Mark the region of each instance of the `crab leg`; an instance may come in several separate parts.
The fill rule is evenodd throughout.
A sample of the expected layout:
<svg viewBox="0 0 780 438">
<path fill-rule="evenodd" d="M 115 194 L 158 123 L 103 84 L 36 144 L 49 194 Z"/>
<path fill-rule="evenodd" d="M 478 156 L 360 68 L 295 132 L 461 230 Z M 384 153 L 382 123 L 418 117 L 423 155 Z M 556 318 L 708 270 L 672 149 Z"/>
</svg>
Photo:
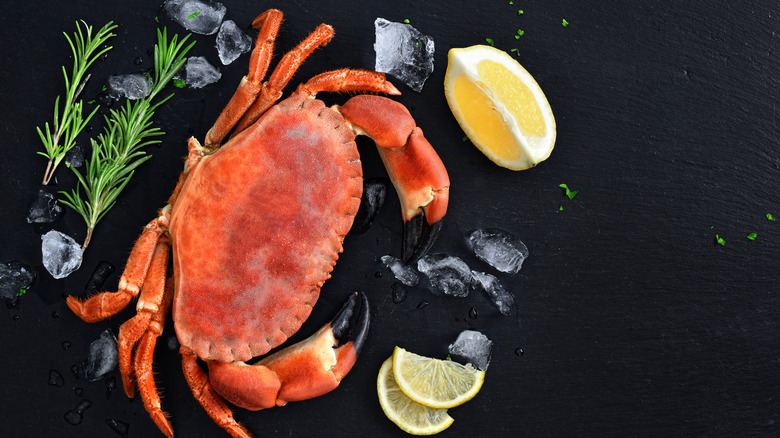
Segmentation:
<svg viewBox="0 0 780 438">
<path fill-rule="evenodd" d="M 146 225 L 141 235 L 134 245 L 127 262 L 124 272 L 120 278 L 117 292 L 101 292 L 85 300 L 72 296 L 67 297 L 66 302 L 69 308 L 85 322 L 95 322 L 114 315 L 124 309 L 131 300 L 137 296 L 145 279 L 162 230 L 159 217 Z"/>
<path fill-rule="evenodd" d="M 322 395 L 336 388 L 354 364 L 367 335 L 369 322 L 368 301 L 364 293 L 354 293 L 347 301 L 331 322 L 322 327 L 317 333 L 307 339 L 268 356 L 254 365 L 248 365 L 242 362 L 225 363 L 209 362 L 209 377 L 212 387 L 227 400 L 236 405 L 251 410 L 256 410 L 284 405 L 288 402 L 308 399 Z"/>
<path fill-rule="evenodd" d="M 261 83 L 265 76 L 271 60 L 275 39 L 281 23 L 283 15 L 281 11 L 274 9 L 269 9 L 260 15 L 253 21 L 252 26 L 260 29 L 253 52 L 250 57 L 249 73 L 243 77 L 235 93 L 214 124 L 207 134 L 204 143 L 207 148 L 216 148 L 255 100 L 261 91 Z"/>
<path fill-rule="evenodd" d="M 356 133 L 369 136 L 377 145 L 379 153 L 400 198 L 404 223 L 404 235 L 402 251 L 402 259 L 404 263 L 412 263 L 424 255 L 430 248 L 437 237 L 442 224 L 441 219 L 446 215 L 450 182 L 446 169 L 441 160 L 414 121 L 410 113 L 402 104 L 380 96 L 360 95 L 352 98 L 338 109 L 352 126 Z"/>
<path fill-rule="evenodd" d="M 260 96 L 246 112 L 236 127 L 235 133 L 239 133 L 252 124 L 276 102 L 281 98 L 283 90 L 290 80 L 295 72 L 310 54 L 317 48 L 325 45 L 334 37 L 334 31 L 332 27 L 326 24 L 321 24 L 315 30 L 293 49 L 282 58 L 275 68 L 268 81 L 262 85 Z"/>
</svg>

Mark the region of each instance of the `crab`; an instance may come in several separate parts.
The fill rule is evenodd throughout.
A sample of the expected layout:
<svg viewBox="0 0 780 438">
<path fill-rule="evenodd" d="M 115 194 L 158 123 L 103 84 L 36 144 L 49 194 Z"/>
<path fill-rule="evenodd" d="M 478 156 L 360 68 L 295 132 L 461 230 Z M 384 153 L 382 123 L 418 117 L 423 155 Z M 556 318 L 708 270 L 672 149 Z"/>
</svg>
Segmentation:
<svg viewBox="0 0 780 438">
<path fill-rule="evenodd" d="M 152 370 L 154 349 L 170 310 L 180 347 L 184 374 L 193 394 L 212 419 L 234 437 L 251 437 L 250 433 L 234 419 L 230 404 L 254 411 L 319 396 L 335 389 L 353 366 L 367 336 L 369 324 L 368 298 L 361 291 L 351 294 L 334 318 L 308 339 L 282 349 L 250 365 L 246 362 L 263 355 L 286 341 L 308 317 L 343 248 L 343 242 L 357 212 L 362 194 L 362 168 L 354 137 L 363 134 L 373 139 L 401 201 L 404 232 L 401 253 L 404 262 L 412 262 L 426 253 L 435 240 L 448 204 L 449 180 L 443 164 L 404 105 L 375 94 L 358 94 L 340 106 L 328 107 L 315 97 L 318 92 L 366 92 L 396 95 L 401 93 L 380 73 L 349 68 L 322 73 L 301 84 L 287 99 L 277 103 L 294 72 L 313 50 L 330 42 L 334 28 L 324 23 L 281 59 L 267 81 L 263 82 L 283 15 L 272 8 L 252 21 L 259 34 L 249 62 L 250 70 L 202 143 L 190 137 L 184 169 L 168 202 L 144 229 L 131 251 L 116 292 L 101 292 L 86 299 L 69 296 L 66 304 L 81 318 L 90 323 L 115 315 L 137 297 L 136 315 L 121 325 L 118 338 L 119 365 L 125 393 L 132 398 L 136 385 L 150 417 L 165 435 L 173 437 L 173 428 L 161 405 Z"/>
</svg>

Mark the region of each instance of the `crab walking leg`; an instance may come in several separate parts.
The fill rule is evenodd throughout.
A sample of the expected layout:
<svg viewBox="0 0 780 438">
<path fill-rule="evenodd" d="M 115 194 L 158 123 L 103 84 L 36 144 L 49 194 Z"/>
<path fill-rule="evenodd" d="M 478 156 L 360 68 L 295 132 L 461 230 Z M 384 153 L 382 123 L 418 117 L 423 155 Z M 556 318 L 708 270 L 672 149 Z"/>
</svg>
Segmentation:
<svg viewBox="0 0 780 438">
<path fill-rule="evenodd" d="M 163 270 L 161 279 L 154 279 L 156 295 L 155 300 L 159 296 L 162 301 L 157 306 L 157 311 L 152 313 L 151 320 L 138 345 L 134 360 L 134 366 L 140 394 L 145 408 L 156 425 L 169 438 L 173 438 L 173 430 L 166 413 L 162 411 L 159 393 L 154 380 L 153 359 L 156 342 L 163 330 L 165 318 L 171 306 L 173 295 L 173 282 L 169 283 L 167 287 L 163 285 L 165 281 L 165 274 Z M 150 302 L 146 308 L 150 310 L 156 306 Z M 167 256 L 164 261 L 167 263 Z M 123 382 L 125 377 L 123 373 Z"/>
<path fill-rule="evenodd" d="M 354 293 L 347 301 L 331 322 L 322 327 L 317 333 L 307 339 L 273 354 L 250 366 L 242 362 L 225 363 L 209 362 L 209 378 L 214 389 L 228 401 L 238 406 L 251 410 L 256 410 L 284 405 L 288 402 L 310 399 L 324 394 L 336 388 L 354 364 L 367 335 L 369 323 L 368 301 L 364 293 Z"/>
<path fill-rule="evenodd" d="M 260 15 L 253 21 L 252 26 L 260 29 L 254 49 L 250 57 L 248 74 L 243 77 L 235 93 L 205 137 L 205 146 L 210 149 L 215 149 L 252 104 L 261 91 L 261 84 L 267 72 L 272 57 L 275 40 L 279 30 L 283 15 L 281 11 L 274 9 L 269 9 Z"/>
<path fill-rule="evenodd" d="M 146 225 L 141 235 L 134 245 L 127 262 L 124 272 L 120 278 L 117 292 L 101 292 L 85 300 L 72 296 L 67 297 L 66 302 L 69 308 L 85 322 L 96 322 L 116 314 L 126 307 L 131 300 L 137 296 L 147 274 L 157 243 L 162 232 L 160 217 Z"/>
<path fill-rule="evenodd" d="M 403 263 L 412 263 L 424 255 L 430 248 L 438 235 L 448 204 L 450 181 L 446 170 L 440 158 L 415 123 L 410 113 L 402 104 L 380 96 L 360 95 L 352 98 L 338 109 L 356 133 L 366 135 L 374 140 L 384 164 L 400 198 L 404 223 L 404 234 L 402 256 Z"/>
<path fill-rule="evenodd" d="M 156 321 L 160 318 L 159 314 L 167 312 L 172 298 L 172 291 L 167 292 L 165 287 L 167 266 L 170 251 L 170 247 L 166 238 L 161 238 L 158 242 L 143 286 L 136 306 L 137 314 L 120 326 L 118 340 L 118 350 L 119 366 L 122 378 L 124 390 L 128 397 L 133 398 L 133 380 L 134 372 L 132 364 L 132 354 L 133 348 L 142 336 L 149 332 L 161 332 L 162 328 Z"/>
<path fill-rule="evenodd" d="M 305 83 L 299 86 L 297 91 L 304 91 L 314 98 L 318 92 L 355 92 L 359 91 L 370 92 L 383 93 L 391 95 L 400 95 L 401 93 L 393 84 L 387 81 L 384 74 L 378 72 L 345 68 L 337 70 L 326 72 L 313 77 Z"/>
<path fill-rule="evenodd" d="M 282 58 L 275 68 L 268 81 L 262 85 L 260 96 L 246 112 L 236 127 L 234 135 L 242 131 L 251 125 L 277 101 L 281 98 L 283 90 L 289 82 L 293 75 L 304 61 L 316 48 L 325 46 L 334 36 L 334 31 L 332 27 L 326 24 L 321 24 L 306 38 Z"/>
<path fill-rule="evenodd" d="M 232 411 L 221 397 L 214 389 L 209 381 L 209 378 L 197 363 L 197 356 L 189 350 L 182 347 L 179 352 L 182 354 L 182 365 L 185 378 L 192 391 L 193 395 L 203 407 L 211 418 L 234 438 L 251 438 L 252 436 L 245 428 L 235 421 Z"/>
</svg>

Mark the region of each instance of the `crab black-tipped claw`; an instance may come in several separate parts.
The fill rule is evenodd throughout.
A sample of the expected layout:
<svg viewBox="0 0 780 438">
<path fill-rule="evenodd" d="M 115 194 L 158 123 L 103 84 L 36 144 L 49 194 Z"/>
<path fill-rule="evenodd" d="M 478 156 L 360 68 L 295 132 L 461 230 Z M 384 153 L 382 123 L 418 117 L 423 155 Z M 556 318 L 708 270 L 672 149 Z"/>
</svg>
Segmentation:
<svg viewBox="0 0 780 438">
<path fill-rule="evenodd" d="M 404 223 L 404 233 L 402 247 L 402 263 L 407 264 L 414 263 L 428 252 L 437 238 L 442 226 L 442 220 L 429 224 L 426 219 L 424 212 L 420 213 Z"/>
<path fill-rule="evenodd" d="M 334 336 L 339 342 L 339 346 L 352 341 L 355 352 L 358 355 L 367 336 L 368 330 L 370 323 L 370 314 L 367 296 L 362 292 L 356 292 L 351 295 L 331 322 L 331 328 Z"/>
</svg>

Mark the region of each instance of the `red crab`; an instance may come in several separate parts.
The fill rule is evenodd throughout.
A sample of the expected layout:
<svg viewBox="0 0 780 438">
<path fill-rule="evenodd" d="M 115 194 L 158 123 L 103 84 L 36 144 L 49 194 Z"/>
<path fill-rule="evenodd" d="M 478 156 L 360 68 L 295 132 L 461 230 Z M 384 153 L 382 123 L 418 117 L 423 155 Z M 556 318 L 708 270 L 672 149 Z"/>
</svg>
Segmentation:
<svg viewBox="0 0 780 438">
<path fill-rule="evenodd" d="M 363 91 L 391 94 L 401 94 L 381 73 L 348 69 L 326 72 L 309 80 L 282 102 L 275 104 L 295 70 L 314 49 L 331 41 L 334 29 L 324 24 L 283 57 L 267 81 L 263 83 L 283 13 L 270 9 L 256 18 L 252 25 L 261 30 L 250 59 L 250 71 L 201 144 L 191 137 L 182 175 L 167 204 L 145 228 L 131 252 L 116 292 L 102 292 L 84 301 L 71 296 L 66 303 L 83 320 L 92 322 L 117 314 L 138 294 L 137 314 L 121 326 L 117 340 L 124 391 L 132 398 L 135 380 L 147 411 L 165 436 L 173 436 L 173 429 L 161 407 L 151 368 L 154 348 L 170 305 L 187 383 L 212 419 L 235 437 L 250 437 L 248 431 L 236 422 L 226 401 L 252 411 L 319 396 L 335 388 L 352 367 L 367 335 L 369 320 L 367 296 L 359 292 L 351 295 L 339 313 L 312 337 L 274 353 L 251 366 L 244 363 L 279 345 L 298 330 L 317 300 L 321 286 L 329 278 L 359 205 L 362 191 L 362 167 L 354 139 L 357 134 L 373 138 L 401 201 L 404 226 L 402 258 L 409 263 L 424 254 L 434 241 L 447 207 L 449 180 L 443 164 L 404 106 L 382 96 L 357 95 L 341 106 L 328 107 L 314 96 L 321 91 Z M 173 281 L 165 281 L 171 253 L 173 261 Z M 197 358 L 207 363 L 208 373 L 199 366 Z M 232 129 L 234 135 L 224 144 L 220 144 Z"/>
</svg>

